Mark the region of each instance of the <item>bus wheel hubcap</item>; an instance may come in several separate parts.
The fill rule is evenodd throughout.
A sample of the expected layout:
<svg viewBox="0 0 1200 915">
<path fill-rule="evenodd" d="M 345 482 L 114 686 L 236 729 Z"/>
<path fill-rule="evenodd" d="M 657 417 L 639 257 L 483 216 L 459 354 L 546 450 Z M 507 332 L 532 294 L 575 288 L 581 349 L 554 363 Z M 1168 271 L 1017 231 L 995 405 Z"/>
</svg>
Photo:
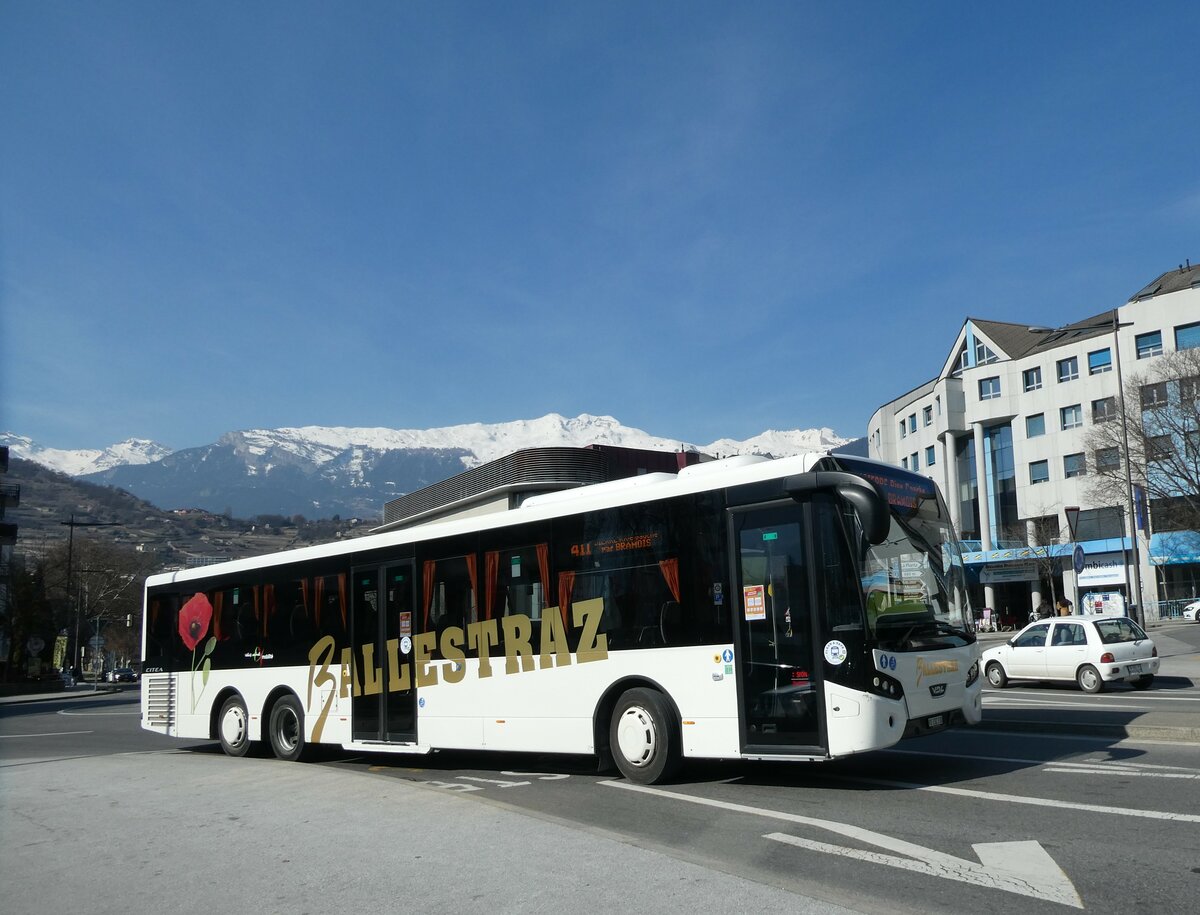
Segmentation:
<svg viewBox="0 0 1200 915">
<path fill-rule="evenodd" d="M 654 719 L 641 707 L 631 707 L 622 713 L 617 731 L 618 746 L 623 758 L 635 766 L 645 766 L 654 756 L 657 744 Z"/>
<path fill-rule="evenodd" d="M 228 710 L 222 721 L 222 735 L 226 743 L 231 746 L 238 746 L 245 739 L 245 719 L 241 709 L 236 707 Z"/>
</svg>

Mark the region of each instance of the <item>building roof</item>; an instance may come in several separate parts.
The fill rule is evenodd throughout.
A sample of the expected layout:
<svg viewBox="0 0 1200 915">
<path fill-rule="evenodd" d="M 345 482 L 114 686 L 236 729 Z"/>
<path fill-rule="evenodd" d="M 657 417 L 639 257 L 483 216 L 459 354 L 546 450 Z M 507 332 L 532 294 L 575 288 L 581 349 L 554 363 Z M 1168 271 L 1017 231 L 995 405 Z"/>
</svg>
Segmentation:
<svg viewBox="0 0 1200 915">
<path fill-rule="evenodd" d="M 1114 327 L 1115 311 L 1109 310 L 1076 322 L 1054 329 L 1024 324 L 1017 324 L 970 318 L 971 324 L 996 343 L 1008 357 L 1015 360 L 1039 351 L 1051 350 L 1081 340 L 1112 333 Z"/>
<path fill-rule="evenodd" d="M 1193 288 L 1200 288 L 1200 265 L 1191 265 L 1189 260 L 1186 265 L 1182 265 L 1177 269 L 1164 273 L 1130 297 L 1129 302 L 1136 301 L 1158 295 L 1167 294 Z"/>
</svg>

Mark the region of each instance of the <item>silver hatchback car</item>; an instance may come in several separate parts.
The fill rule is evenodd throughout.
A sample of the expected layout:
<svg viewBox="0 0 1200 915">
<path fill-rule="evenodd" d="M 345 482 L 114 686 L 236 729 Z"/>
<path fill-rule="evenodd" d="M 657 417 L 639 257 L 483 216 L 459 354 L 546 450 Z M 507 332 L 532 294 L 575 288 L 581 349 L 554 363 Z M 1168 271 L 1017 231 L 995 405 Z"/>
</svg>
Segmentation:
<svg viewBox="0 0 1200 915">
<path fill-rule="evenodd" d="M 1149 687 L 1158 671 L 1160 663 L 1155 645 L 1137 623 L 1124 617 L 1098 617 L 1072 616 L 1031 623 L 1006 643 L 984 651 L 982 657 L 983 668 L 989 684 L 995 688 L 1003 688 L 1011 678 L 1052 681 L 1074 681 L 1085 693 L 1101 692 L 1106 683 L 1124 680 L 1139 690 Z"/>
</svg>

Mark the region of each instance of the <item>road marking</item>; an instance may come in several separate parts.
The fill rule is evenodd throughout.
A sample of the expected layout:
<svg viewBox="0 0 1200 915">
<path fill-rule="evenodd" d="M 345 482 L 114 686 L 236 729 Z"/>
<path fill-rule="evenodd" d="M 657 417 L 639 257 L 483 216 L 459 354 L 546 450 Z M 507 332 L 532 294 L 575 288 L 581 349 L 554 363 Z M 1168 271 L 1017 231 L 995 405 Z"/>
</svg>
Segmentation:
<svg viewBox="0 0 1200 915">
<path fill-rule="evenodd" d="M 743 814 L 749 814 L 822 829 L 905 857 L 826 844 L 778 833 L 767 834 L 764 838 L 812 850 L 841 855 L 1050 901 L 1079 908 L 1084 905 L 1069 878 L 1036 841 L 984 843 L 973 846 L 980 859 L 977 863 L 849 824 L 677 793 L 621 781 L 603 781 L 599 784 Z"/>
<path fill-rule="evenodd" d="M 1013 757 L 1002 757 L 977 754 L 943 753 L 889 749 L 880 752 L 902 755 L 959 759 L 1010 764 L 1034 765 L 1046 768 L 1050 767 L 1077 768 L 1081 771 L 1089 771 L 1097 767 L 1105 767 L 1106 771 L 1118 767 L 1124 770 L 1161 770 L 1164 774 L 1173 773 L 1183 773 L 1185 777 L 1193 777 L 1192 773 L 1200 773 L 1200 770 L 1185 767 L 1140 763 L 1121 762 L 1109 760 L 1097 760 L 1077 762 Z"/>
<path fill-rule="evenodd" d="M 771 833 L 763 838 L 810 850 L 834 854 L 862 861 L 881 864 L 918 873 L 1005 891 L 1082 909 L 1084 904 L 1069 879 L 1037 841 L 1023 841 L 996 843 L 983 843 L 972 845 L 981 863 L 933 853 L 937 858 L 927 858 L 922 852 L 933 852 L 928 849 L 920 849 L 914 858 L 903 858 L 882 853 L 827 844 L 779 833 Z"/>
<path fill-rule="evenodd" d="M 129 711 L 75 711 L 59 710 L 56 714 L 69 717 L 92 717 L 115 716 L 140 716 L 140 709 Z"/>
<path fill-rule="evenodd" d="M 528 786 L 532 782 L 526 781 L 515 782 L 504 780 L 472 776 L 458 776 L 457 778 L 461 780 L 490 784 L 498 786 L 502 788 L 510 788 L 520 786 Z"/>
<path fill-rule="evenodd" d="M 55 732 L 30 734 L 8 734 L 0 735 L 0 739 L 9 738 L 53 737 L 58 736 L 67 736 L 91 734 L 95 731 L 87 730 L 83 731 Z"/>
<path fill-rule="evenodd" d="M 1088 812 L 1182 822 L 1200 823 L 1200 815 L 1089 804 L 1046 798 L 1039 798 L 941 786 L 930 786 L 882 779 L 852 778 L 850 780 L 891 787 L 999 801 L 1012 804 L 1070 809 Z"/>
</svg>

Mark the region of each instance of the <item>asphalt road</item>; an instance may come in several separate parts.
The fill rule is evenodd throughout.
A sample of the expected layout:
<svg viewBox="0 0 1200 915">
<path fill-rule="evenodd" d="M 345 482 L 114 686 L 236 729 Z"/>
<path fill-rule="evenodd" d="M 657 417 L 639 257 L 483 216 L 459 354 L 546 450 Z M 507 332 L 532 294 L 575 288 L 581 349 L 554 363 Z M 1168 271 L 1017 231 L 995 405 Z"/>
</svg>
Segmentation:
<svg viewBox="0 0 1200 915">
<path fill-rule="evenodd" d="M 1066 723 L 1100 713 L 1095 704 L 1156 703 L 1200 720 L 1200 687 L 1171 681 L 1142 694 L 1118 689 L 1088 697 L 1066 689 L 1026 686 L 985 694 L 985 718 L 1014 703 L 1027 705 L 1041 727 L 958 730 L 844 761 L 811 765 L 692 763 L 676 784 L 646 790 L 595 772 L 588 759 L 445 753 L 429 757 L 334 755 L 313 766 L 223 757 L 214 743 L 169 740 L 139 730 L 135 692 L 0 707 L 0 878 L 6 912 L 79 911 L 306 911 L 329 910 L 519 912 L 568 906 L 584 911 L 647 909 L 668 912 L 753 910 L 896 912 L 1189 911 L 1200 891 L 1200 742 L 1074 732 Z M 1199 627 L 1160 634 L 1182 664 L 1200 634 Z M 1152 713 L 1115 709 L 1128 722 Z"/>
</svg>

